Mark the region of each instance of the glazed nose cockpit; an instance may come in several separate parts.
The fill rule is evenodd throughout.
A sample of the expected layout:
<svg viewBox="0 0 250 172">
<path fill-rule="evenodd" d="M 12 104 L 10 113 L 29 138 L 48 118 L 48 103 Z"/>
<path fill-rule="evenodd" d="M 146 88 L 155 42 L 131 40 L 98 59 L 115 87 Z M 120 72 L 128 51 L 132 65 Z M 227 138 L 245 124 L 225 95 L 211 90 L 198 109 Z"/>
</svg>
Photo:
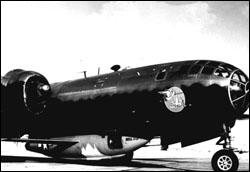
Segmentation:
<svg viewBox="0 0 250 172">
<path fill-rule="evenodd" d="M 249 107 L 249 79 L 247 75 L 239 69 L 229 64 L 221 62 L 215 61 L 199 60 L 201 61 L 196 61 L 192 67 L 191 68 L 189 72 L 190 73 L 195 70 L 198 69 L 199 73 L 201 74 L 208 75 L 216 77 L 222 77 L 228 80 L 226 85 L 227 85 L 229 99 L 231 104 L 235 110 L 239 113 L 243 114 Z"/>
<path fill-rule="evenodd" d="M 229 96 L 231 103 L 236 110 L 241 113 L 243 113 L 248 109 L 249 105 L 249 78 L 240 70 L 238 69 L 231 73 L 230 84 L 228 89 L 229 93 Z"/>
</svg>

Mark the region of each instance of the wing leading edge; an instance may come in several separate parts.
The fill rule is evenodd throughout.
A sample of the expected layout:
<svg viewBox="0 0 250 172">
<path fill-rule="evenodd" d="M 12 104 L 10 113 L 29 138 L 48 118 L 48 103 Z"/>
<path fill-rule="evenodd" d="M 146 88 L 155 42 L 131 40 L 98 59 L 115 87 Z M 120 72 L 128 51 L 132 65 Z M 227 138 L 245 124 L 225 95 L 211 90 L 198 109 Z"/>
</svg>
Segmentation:
<svg viewBox="0 0 250 172">
<path fill-rule="evenodd" d="M 2 141 L 17 142 L 33 143 L 49 144 L 69 144 L 73 145 L 79 143 L 78 141 L 72 141 L 56 140 L 40 139 L 30 139 L 14 138 L 4 138 L 0 140 Z"/>
</svg>

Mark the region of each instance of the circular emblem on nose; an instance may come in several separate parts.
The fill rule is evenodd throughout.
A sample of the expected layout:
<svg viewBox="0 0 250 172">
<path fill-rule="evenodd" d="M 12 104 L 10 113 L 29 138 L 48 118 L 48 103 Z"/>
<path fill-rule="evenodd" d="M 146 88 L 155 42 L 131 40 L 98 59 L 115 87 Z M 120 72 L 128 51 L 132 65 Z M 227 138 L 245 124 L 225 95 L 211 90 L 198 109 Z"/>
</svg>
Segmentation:
<svg viewBox="0 0 250 172">
<path fill-rule="evenodd" d="M 183 92 L 180 88 L 176 87 L 171 87 L 171 88 L 164 91 L 159 92 L 159 93 L 164 95 L 163 100 L 164 98 L 164 102 L 167 108 L 172 112 L 180 112 L 184 109 L 185 105 L 185 96 Z"/>
</svg>

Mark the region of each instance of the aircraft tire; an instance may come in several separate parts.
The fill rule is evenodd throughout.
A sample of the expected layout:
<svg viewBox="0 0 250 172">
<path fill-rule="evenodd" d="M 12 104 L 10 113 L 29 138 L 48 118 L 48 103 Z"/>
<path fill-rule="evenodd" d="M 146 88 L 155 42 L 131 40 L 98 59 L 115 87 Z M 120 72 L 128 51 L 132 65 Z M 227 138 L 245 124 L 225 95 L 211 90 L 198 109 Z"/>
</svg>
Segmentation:
<svg viewBox="0 0 250 172">
<path fill-rule="evenodd" d="M 239 166 L 239 162 L 238 158 L 233 151 L 225 149 L 221 150 L 217 151 L 212 158 L 212 167 L 214 171 L 237 171 L 237 170 Z"/>
</svg>

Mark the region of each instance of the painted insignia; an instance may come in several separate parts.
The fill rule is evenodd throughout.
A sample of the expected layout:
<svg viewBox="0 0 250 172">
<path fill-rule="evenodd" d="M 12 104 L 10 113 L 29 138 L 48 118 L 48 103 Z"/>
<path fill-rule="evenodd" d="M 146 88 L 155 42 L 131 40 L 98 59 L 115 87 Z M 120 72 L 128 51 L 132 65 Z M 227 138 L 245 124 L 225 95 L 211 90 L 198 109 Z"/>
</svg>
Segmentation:
<svg viewBox="0 0 250 172">
<path fill-rule="evenodd" d="M 172 112 L 180 112 L 184 109 L 185 105 L 185 96 L 183 92 L 180 88 L 176 87 L 171 87 L 171 88 L 164 91 L 159 92 L 159 93 L 164 95 L 164 102 L 167 108 Z"/>
</svg>

